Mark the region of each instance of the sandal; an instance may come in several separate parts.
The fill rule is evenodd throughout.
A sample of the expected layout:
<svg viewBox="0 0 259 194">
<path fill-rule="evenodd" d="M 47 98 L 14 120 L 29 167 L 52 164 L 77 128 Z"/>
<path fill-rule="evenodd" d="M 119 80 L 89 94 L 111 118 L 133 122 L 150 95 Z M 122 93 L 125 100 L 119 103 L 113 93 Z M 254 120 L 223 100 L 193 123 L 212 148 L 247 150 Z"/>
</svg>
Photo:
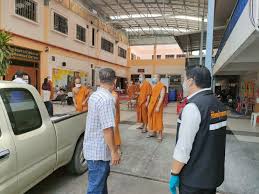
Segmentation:
<svg viewBox="0 0 259 194">
<path fill-rule="evenodd" d="M 141 133 L 147 133 L 149 131 L 145 130 L 143 130 L 142 128 Z"/>
</svg>

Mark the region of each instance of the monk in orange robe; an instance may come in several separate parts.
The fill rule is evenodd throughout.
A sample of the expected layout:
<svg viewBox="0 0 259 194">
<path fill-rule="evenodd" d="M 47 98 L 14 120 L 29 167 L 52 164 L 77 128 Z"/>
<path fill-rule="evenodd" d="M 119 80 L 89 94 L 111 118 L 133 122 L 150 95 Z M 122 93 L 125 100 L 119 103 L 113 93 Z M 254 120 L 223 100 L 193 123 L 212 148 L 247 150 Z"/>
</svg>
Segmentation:
<svg viewBox="0 0 259 194">
<path fill-rule="evenodd" d="M 142 129 L 142 133 L 146 133 L 147 132 L 148 114 L 148 106 L 150 97 L 152 90 L 151 84 L 146 80 L 144 74 L 141 74 L 139 77 L 139 81 L 141 82 L 139 95 L 137 101 L 137 121 L 143 124 L 137 129 Z"/>
<path fill-rule="evenodd" d="M 74 105 L 76 109 L 77 112 L 84 112 L 88 110 L 88 100 L 90 96 L 91 92 L 91 90 L 85 86 L 84 87 L 81 83 L 81 79 L 80 78 L 76 78 L 75 81 L 75 86 L 72 91 L 73 93 L 73 97 Z"/>
<path fill-rule="evenodd" d="M 128 109 L 130 108 L 132 111 L 133 107 L 133 102 L 131 101 L 135 100 L 136 96 L 135 85 L 134 86 L 132 79 L 131 81 L 130 79 L 129 84 L 127 88 L 127 93 L 129 98 L 128 103 Z"/>
<path fill-rule="evenodd" d="M 163 111 L 164 105 L 163 105 L 166 89 L 165 85 L 160 81 L 160 76 L 161 75 L 157 74 L 152 78 L 152 81 L 153 87 L 150 102 L 148 108 L 148 127 L 150 134 L 146 137 L 155 137 L 158 133 L 158 140 L 161 141 L 162 141 L 163 135 L 163 128 L 164 130 L 163 123 Z"/>
<path fill-rule="evenodd" d="M 130 100 L 134 99 L 135 95 L 135 89 L 136 89 L 133 83 L 133 81 L 130 81 L 128 86 L 127 89 L 127 93 L 129 97 Z"/>
<path fill-rule="evenodd" d="M 112 94 L 114 96 L 115 100 L 115 107 L 116 111 L 115 116 L 115 121 L 114 136 L 115 146 L 116 144 L 119 153 L 121 153 L 121 148 L 120 150 L 121 143 L 121 139 L 119 127 L 120 119 L 120 106 L 119 97 L 117 93 L 118 92 L 113 91 Z"/>
</svg>

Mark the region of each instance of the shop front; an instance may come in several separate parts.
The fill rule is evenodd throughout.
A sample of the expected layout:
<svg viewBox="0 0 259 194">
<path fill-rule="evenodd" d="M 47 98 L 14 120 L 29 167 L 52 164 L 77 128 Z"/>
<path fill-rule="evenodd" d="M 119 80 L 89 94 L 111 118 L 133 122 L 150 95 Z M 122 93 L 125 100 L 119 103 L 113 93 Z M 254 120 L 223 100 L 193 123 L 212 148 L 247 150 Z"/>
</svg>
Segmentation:
<svg viewBox="0 0 259 194">
<path fill-rule="evenodd" d="M 12 51 L 13 53 L 11 59 L 11 63 L 7 71 L 7 73 L 4 79 L 8 81 L 10 81 L 16 78 L 16 75 L 18 71 L 22 72 L 24 74 L 24 78 L 26 82 L 32 85 L 38 89 L 39 90 L 40 89 L 39 84 L 40 86 L 40 52 L 38 51 L 33 50 L 15 46 L 12 46 Z"/>
</svg>

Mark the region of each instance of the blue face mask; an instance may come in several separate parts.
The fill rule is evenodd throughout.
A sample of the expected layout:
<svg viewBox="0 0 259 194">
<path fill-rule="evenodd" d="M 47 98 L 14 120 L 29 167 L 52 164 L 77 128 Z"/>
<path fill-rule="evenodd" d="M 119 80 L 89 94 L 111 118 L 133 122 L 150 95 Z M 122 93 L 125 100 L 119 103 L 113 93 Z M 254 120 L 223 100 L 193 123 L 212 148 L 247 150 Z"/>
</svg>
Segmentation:
<svg viewBox="0 0 259 194">
<path fill-rule="evenodd" d="M 158 81 L 157 78 L 152 78 L 152 84 L 157 84 Z"/>
</svg>

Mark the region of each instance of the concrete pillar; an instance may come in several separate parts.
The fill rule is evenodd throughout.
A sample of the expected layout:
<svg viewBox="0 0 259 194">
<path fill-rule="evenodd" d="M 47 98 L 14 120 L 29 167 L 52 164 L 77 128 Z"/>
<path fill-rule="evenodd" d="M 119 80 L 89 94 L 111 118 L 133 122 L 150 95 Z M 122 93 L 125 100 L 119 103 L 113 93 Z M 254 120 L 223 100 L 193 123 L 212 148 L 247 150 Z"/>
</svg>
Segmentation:
<svg viewBox="0 0 259 194">
<path fill-rule="evenodd" d="M 128 47 L 127 52 L 127 67 L 128 67 L 126 71 L 127 76 L 127 80 L 130 80 L 131 78 L 131 74 L 130 69 L 131 71 L 130 67 L 131 69 L 130 65 L 131 67 L 131 49 L 132 48 Z"/>
<path fill-rule="evenodd" d="M 199 54 L 200 56 L 200 60 L 199 64 L 202 65 L 203 63 L 203 44 L 204 40 L 203 42 L 204 38 L 204 15 L 203 15 L 201 27 L 201 33 L 200 48 Z"/>
<path fill-rule="evenodd" d="M 154 75 L 156 73 L 156 69 L 157 57 L 157 44 L 154 45 L 153 53 L 152 68 L 152 74 Z"/>
<path fill-rule="evenodd" d="M 207 34 L 206 51 L 206 56 L 205 65 L 212 73 L 212 61 L 213 43 L 213 38 L 214 24 L 214 20 L 215 4 L 215 0 L 208 0 L 208 12 L 207 21 L 208 19 L 207 26 Z"/>
<path fill-rule="evenodd" d="M 49 2 L 48 4 L 44 4 L 43 12 L 44 16 L 44 41 L 47 42 L 48 42 L 48 39 L 50 27 L 50 17 Z"/>
</svg>

